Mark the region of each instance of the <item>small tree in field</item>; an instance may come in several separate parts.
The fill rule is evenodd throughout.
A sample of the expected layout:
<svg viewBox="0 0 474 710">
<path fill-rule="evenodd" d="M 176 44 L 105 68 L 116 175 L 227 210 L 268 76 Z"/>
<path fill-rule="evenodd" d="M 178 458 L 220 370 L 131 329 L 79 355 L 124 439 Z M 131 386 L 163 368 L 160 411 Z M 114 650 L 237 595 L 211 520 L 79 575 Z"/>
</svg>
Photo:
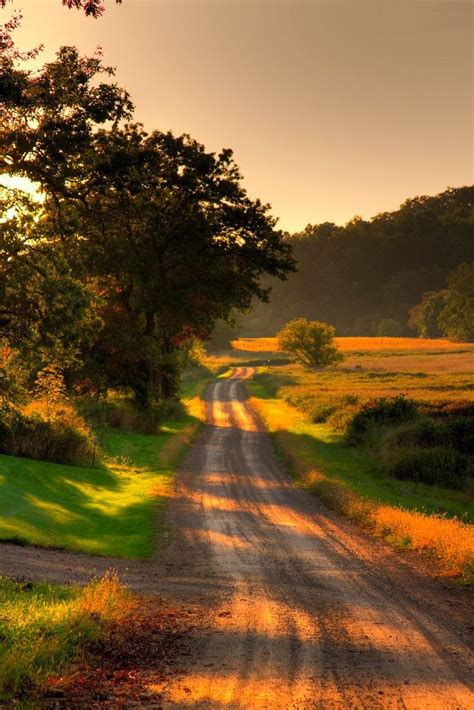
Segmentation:
<svg viewBox="0 0 474 710">
<path fill-rule="evenodd" d="M 335 364 L 342 360 L 343 356 L 337 348 L 333 341 L 335 333 L 335 328 L 328 324 L 317 321 L 310 321 L 304 318 L 300 318 L 291 321 L 284 326 L 277 335 L 279 348 L 289 354 L 291 358 L 308 368 L 320 368 Z"/>
</svg>

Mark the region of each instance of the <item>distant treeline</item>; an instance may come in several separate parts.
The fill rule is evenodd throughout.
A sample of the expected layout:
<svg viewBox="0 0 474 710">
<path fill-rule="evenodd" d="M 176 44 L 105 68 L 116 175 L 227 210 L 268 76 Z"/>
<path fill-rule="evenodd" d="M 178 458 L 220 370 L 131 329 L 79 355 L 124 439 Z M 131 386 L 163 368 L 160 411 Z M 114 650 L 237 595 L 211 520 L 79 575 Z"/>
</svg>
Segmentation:
<svg viewBox="0 0 474 710">
<path fill-rule="evenodd" d="M 303 232 L 289 236 L 298 265 L 298 272 L 290 275 L 285 283 L 273 283 L 270 304 L 256 304 L 251 313 L 240 321 L 240 335 L 274 335 L 290 319 L 301 316 L 334 324 L 339 335 L 417 335 L 409 310 L 422 301 L 424 294 L 446 289 L 448 278 L 459 265 L 474 262 L 474 186 L 447 189 L 439 195 L 417 197 L 407 200 L 397 211 L 378 214 L 369 221 L 356 217 L 343 227 L 330 223 L 308 225 Z"/>
</svg>

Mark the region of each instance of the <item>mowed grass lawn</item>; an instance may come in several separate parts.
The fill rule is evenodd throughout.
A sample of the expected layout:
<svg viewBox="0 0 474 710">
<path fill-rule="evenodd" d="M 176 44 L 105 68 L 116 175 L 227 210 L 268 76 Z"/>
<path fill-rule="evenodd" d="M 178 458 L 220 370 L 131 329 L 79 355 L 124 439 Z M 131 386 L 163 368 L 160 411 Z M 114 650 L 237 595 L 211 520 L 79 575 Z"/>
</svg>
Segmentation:
<svg viewBox="0 0 474 710">
<path fill-rule="evenodd" d="M 157 436 L 109 430 L 100 435 L 100 447 L 103 453 L 100 462 L 93 467 L 68 466 L 15 457 L 0 455 L 0 540 L 14 540 L 47 547 L 55 547 L 101 555 L 131 558 L 145 558 L 151 555 L 154 533 L 161 520 L 160 512 L 171 492 L 173 476 L 181 454 L 198 426 L 200 420 L 190 414 L 180 420 L 168 422 Z"/>
</svg>

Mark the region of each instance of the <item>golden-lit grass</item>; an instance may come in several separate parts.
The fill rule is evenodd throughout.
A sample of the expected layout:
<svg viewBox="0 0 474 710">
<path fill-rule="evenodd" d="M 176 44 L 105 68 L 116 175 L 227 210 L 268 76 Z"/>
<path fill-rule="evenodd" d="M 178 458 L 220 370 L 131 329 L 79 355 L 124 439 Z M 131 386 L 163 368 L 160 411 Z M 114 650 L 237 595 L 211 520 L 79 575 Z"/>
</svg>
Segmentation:
<svg viewBox="0 0 474 710">
<path fill-rule="evenodd" d="M 119 581 L 115 573 L 111 573 L 82 589 L 60 587 L 47 584 L 35 584 L 17 583 L 0 578 L 0 601 L 2 612 L 0 619 L 0 631 L 2 642 L 0 649 L 0 703 L 9 701 L 16 696 L 27 697 L 30 703 L 48 687 L 48 679 L 52 674 L 59 676 L 74 661 L 80 658 L 87 643 L 101 638 L 106 632 L 107 625 L 119 622 L 132 610 L 135 601 L 127 590 Z"/>
<path fill-rule="evenodd" d="M 441 503 L 453 510 L 462 509 L 463 503 L 458 492 L 447 492 L 438 488 L 388 478 L 373 470 L 366 460 L 364 454 L 344 445 L 332 432 L 330 426 L 309 423 L 302 413 L 281 400 L 266 397 L 262 387 L 258 383 L 250 386 L 255 395 L 251 401 L 264 420 L 290 470 L 312 491 L 332 508 L 349 519 L 398 546 L 410 548 L 430 555 L 438 561 L 440 568 L 445 574 L 460 576 L 467 582 L 474 583 L 474 527 L 454 517 L 420 512 L 422 508 L 436 510 Z M 402 500 L 407 501 L 404 507 Z"/>
<path fill-rule="evenodd" d="M 394 506 L 378 504 L 363 498 L 348 489 L 342 482 L 329 479 L 320 471 L 309 470 L 302 476 L 308 488 L 312 490 L 334 510 L 397 546 L 410 548 L 434 557 L 438 562 L 442 571 L 449 576 L 460 576 L 467 582 L 474 583 L 474 526 L 455 518 L 448 518 L 443 515 L 429 515 L 413 510 L 407 510 Z"/>
<path fill-rule="evenodd" d="M 457 343 L 444 339 L 429 339 L 394 337 L 336 337 L 335 341 L 339 349 L 344 352 L 401 351 L 429 351 L 470 350 L 474 351 L 474 343 Z M 233 350 L 249 352 L 279 352 L 277 337 L 265 337 L 263 338 L 240 338 L 232 341 Z"/>
</svg>

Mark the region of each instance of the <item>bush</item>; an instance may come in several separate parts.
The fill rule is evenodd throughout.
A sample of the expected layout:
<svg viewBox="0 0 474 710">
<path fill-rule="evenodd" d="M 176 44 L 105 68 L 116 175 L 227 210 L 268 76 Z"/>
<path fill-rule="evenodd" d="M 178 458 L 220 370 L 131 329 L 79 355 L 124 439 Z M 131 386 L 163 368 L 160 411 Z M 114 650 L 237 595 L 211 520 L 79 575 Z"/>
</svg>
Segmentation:
<svg viewBox="0 0 474 710">
<path fill-rule="evenodd" d="M 370 432 L 379 427 L 392 426 L 412 421 L 418 416 L 417 405 L 415 401 L 406 398 L 402 396 L 392 398 L 381 399 L 371 402 L 366 403 L 362 408 L 352 419 L 348 427 L 348 439 L 353 443 L 364 443 L 368 438 Z"/>
<path fill-rule="evenodd" d="M 386 472 L 390 475 L 403 480 L 407 480 L 456 489 L 465 489 L 469 478 L 473 476 L 474 472 L 472 464 L 467 456 L 453 449 L 447 449 L 440 446 L 427 449 L 401 449 L 395 452 L 386 464 Z"/>
<path fill-rule="evenodd" d="M 107 399 L 84 399 L 77 403 L 83 415 L 97 427 L 109 427 L 127 432 L 136 432 L 148 434 L 156 434 L 159 429 L 160 422 L 166 419 L 177 419 L 182 417 L 184 413 L 184 407 L 180 400 L 174 399 L 162 400 L 153 406 L 149 412 L 138 409 L 130 397 L 117 394 Z"/>
<path fill-rule="evenodd" d="M 409 424 L 395 431 L 389 438 L 387 444 L 408 448 L 418 447 L 422 448 L 437 447 L 452 448 L 467 455 L 474 453 L 474 416 L 464 418 L 456 418 L 449 420 L 424 418 Z"/>
<path fill-rule="evenodd" d="M 90 438 L 82 431 L 78 430 L 61 420 L 51 421 L 42 420 L 38 415 L 29 416 L 17 410 L 3 408 L 0 413 L 0 452 L 10 455 L 66 464 L 82 464 L 90 462 L 92 453 Z"/>
</svg>

